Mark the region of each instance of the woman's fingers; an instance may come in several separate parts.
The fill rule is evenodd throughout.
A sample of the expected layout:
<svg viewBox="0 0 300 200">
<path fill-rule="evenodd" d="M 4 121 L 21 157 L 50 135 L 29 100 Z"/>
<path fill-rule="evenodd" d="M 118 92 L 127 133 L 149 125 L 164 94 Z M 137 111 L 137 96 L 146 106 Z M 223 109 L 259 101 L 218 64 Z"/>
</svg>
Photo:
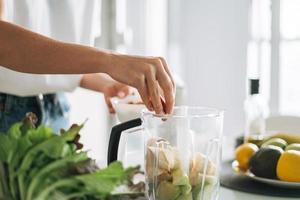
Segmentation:
<svg viewBox="0 0 300 200">
<path fill-rule="evenodd" d="M 148 77 L 146 81 L 149 94 L 150 99 L 154 110 L 157 114 L 161 114 L 163 111 L 163 106 L 160 99 L 159 86 L 157 80 L 155 78 L 154 74 L 150 74 L 152 75 L 148 75 Z"/>
<path fill-rule="evenodd" d="M 142 99 L 142 100 L 147 108 L 149 109 L 147 110 L 153 111 L 153 107 L 150 101 L 149 96 L 148 90 L 147 88 L 146 81 L 144 78 L 144 81 L 140 82 L 138 87 L 137 88 L 138 91 Z"/>
<path fill-rule="evenodd" d="M 174 88 L 175 86 L 172 80 L 171 74 L 169 70 L 168 72 L 164 69 L 167 69 L 168 71 L 168 67 L 165 61 L 160 59 L 161 58 L 153 58 L 155 59 L 151 62 L 153 63 L 150 67 L 149 65 L 149 70 L 146 70 L 147 74 L 146 76 L 147 78 L 148 93 L 150 96 L 151 103 L 153 104 L 155 112 L 158 114 L 164 112 L 169 115 L 172 111 L 174 104 Z M 163 94 L 161 94 L 160 89 L 161 88 L 163 92 Z M 160 100 L 163 95 L 165 99 Z M 165 102 L 165 106 L 164 104 L 163 102 Z M 163 65 L 165 64 L 166 66 Z"/>
<path fill-rule="evenodd" d="M 174 90 L 175 90 L 176 87 L 175 82 L 173 78 L 168 65 L 165 59 L 161 57 L 159 57 L 160 61 L 161 61 L 164 68 L 170 79 L 171 79 Z"/>
<path fill-rule="evenodd" d="M 167 72 L 161 72 L 158 76 L 157 78 L 160 86 L 163 91 L 165 100 L 165 109 L 166 114 L 170 114 L 172 112 L 174 105 L 174 92 L 173 85 L 171 80 L 166 73 Z"/>
<path fill-rule="evenodd" d="M 120 89 L 117 89 L 117 96 L 120 98 L 124 98 L 129 94 L 130 90 L 130 88 L 128 86 L 124 85 L 122 85 Z"/>
<path fill-rule="evenodd" d="M 174 90 L 175 86 L 173 80 L 173 79 L 166 63 L 163 58 L 157 58 L 154 61 L 155 66 L 156 64 L 156 74 L 155 76 L 160 88 L 162 89 L 165 102 L 165 105 L 162 105 L 162 102 L 160 100 L 160 105 L 164 106 L 163 107 L 166 114 L 170 114 L 172 112 L 174 104 L 174 97 L 175 99 Z"/>
<path fill-rule="evenodd" d="M 109 110 L 109 112 L 113 114 L 114 112 L 115 114 L 115 110 L 114 110 L 111 102 L 111 98 L 107 96 L 105 96 L 105 101 Z"/>
</svg>

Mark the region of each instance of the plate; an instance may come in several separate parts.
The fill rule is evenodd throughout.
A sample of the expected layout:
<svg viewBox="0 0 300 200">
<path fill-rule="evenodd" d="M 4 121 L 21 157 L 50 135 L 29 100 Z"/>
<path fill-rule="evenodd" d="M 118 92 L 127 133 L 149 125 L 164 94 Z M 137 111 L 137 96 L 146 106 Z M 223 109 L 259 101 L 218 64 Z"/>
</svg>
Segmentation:
<svg viewBox="0 0 300 200">
<path fill-rule="evenodd" d="M 290 182 L 273 179 L 264 178 L 255 176 L 254 174 L 249 171 L 249 170 L 245 172 L 241 171 L 238 167 L 238 163 L 237 161 L 233 161 L 232 163 L 232 167 L 235 172 L 240 174 L 244 176 L 246 176 L 253 180 L 263 183 L 273 186 L 282 188 L 299 189 L 300 189 L 300 182 Z"/>
</svg>

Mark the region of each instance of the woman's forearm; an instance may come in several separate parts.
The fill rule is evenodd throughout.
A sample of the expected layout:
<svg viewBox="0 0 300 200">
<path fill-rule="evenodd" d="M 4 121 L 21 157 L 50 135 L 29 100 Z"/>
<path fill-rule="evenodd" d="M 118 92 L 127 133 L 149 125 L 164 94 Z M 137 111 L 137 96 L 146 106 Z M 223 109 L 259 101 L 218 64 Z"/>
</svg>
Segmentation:
<svg viewBox="0 0 300 200">
<path fill-rule="evenodd" d="M 83 75 L 83 76 L 80 83 L 80 87 L 91 90 L 103 93 L 105 89 L 113 80 L 106 74 L 98 73 L 96 74 L 87 74 Z"/>
<path fill-rule="evenodd" d="M 3 19 L 4 13 L 4 1 L 2 0 L 0 0 L 0 20 Z"/>
<path fill-rule="evenodd" d="M 0 65 L 21 72 L 41 74 L 78 74 L 102 72 L 106 72 L 106 70 L 109 66 L 111 61 L 111 53 L 103 51 L 93 48 L 80 45 L 59 42 L 27 30 L 18 26 L 0 20 Z"/>
<path fill-rule="evenodd" d="M 157 57 L 146 57 L 125 55 L 121 55 L 99 50 L 93 48 L 80 45 L 59 42 L 27 30 L 15 25 L 0 20 L 0 65 L 17 71 L 30 73 L 43 74 L 74 74 L 101 73 L 107 73 L 115 80 L 124 84 L 137 88 L 145 104 L 149 110 L 155 110 L 156 113 L 161 113 L 165 110 L 166 113 L 171 113 L 174 105 L 175 85 L 167 63 L 163 58 Z M 161 96 L 166 100 L 166 106 L 163 106 Z M 162 88 L 163 94 L 160 93 Z"/>
</svg>

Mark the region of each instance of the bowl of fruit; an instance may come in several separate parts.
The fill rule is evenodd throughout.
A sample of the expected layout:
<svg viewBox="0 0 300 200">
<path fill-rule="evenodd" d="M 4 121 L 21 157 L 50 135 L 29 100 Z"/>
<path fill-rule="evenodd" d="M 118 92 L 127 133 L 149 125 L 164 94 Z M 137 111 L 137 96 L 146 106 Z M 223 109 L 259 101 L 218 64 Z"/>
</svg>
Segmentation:
<svg viewBox="0 0 300 200">
<path fill-rule="evenodd" d="M 276 134 L 274 135 L 265 137 L 264 139 L 259 142 L 253 142 L 249 141 L 242 144 L 236 148 L 235 153 L 235 159 L 232 164 L 232 167 L 234 171 L 250 178 L 254 180 L 274 186 L 286 188 L 300 189 L 300 140 L 299 136 L 290 134 Z"/>
</svg>

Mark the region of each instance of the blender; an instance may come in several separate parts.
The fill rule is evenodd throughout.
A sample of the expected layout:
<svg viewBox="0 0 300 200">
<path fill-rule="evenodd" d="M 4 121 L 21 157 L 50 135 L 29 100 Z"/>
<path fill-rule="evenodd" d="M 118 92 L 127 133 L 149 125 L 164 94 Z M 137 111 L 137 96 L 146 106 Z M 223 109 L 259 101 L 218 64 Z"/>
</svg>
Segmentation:
<svg viewBox="0 0 300 200">
<path fill-rule="evenodd" d="M 140 118 L 129 121 L 113 127 L 110 139 L 108 153 L 108 163 L 117 160 L 119 140 L 122 134 L 137 134 L 143 136 L 142 146 L 144 150 L 142 156 L 144 163 L 146 190 L 146 195 L 148 199 L 153 200 L 215 200 L 219 199 L 219 176 L 221 157 L 223 118 L 223 112 L 212 108 L 179 106 L 181 107 L 175 107 L 171 115 L 158 115 L 152 112 L 146 110 L 142 111 Z"/>
</svg>

